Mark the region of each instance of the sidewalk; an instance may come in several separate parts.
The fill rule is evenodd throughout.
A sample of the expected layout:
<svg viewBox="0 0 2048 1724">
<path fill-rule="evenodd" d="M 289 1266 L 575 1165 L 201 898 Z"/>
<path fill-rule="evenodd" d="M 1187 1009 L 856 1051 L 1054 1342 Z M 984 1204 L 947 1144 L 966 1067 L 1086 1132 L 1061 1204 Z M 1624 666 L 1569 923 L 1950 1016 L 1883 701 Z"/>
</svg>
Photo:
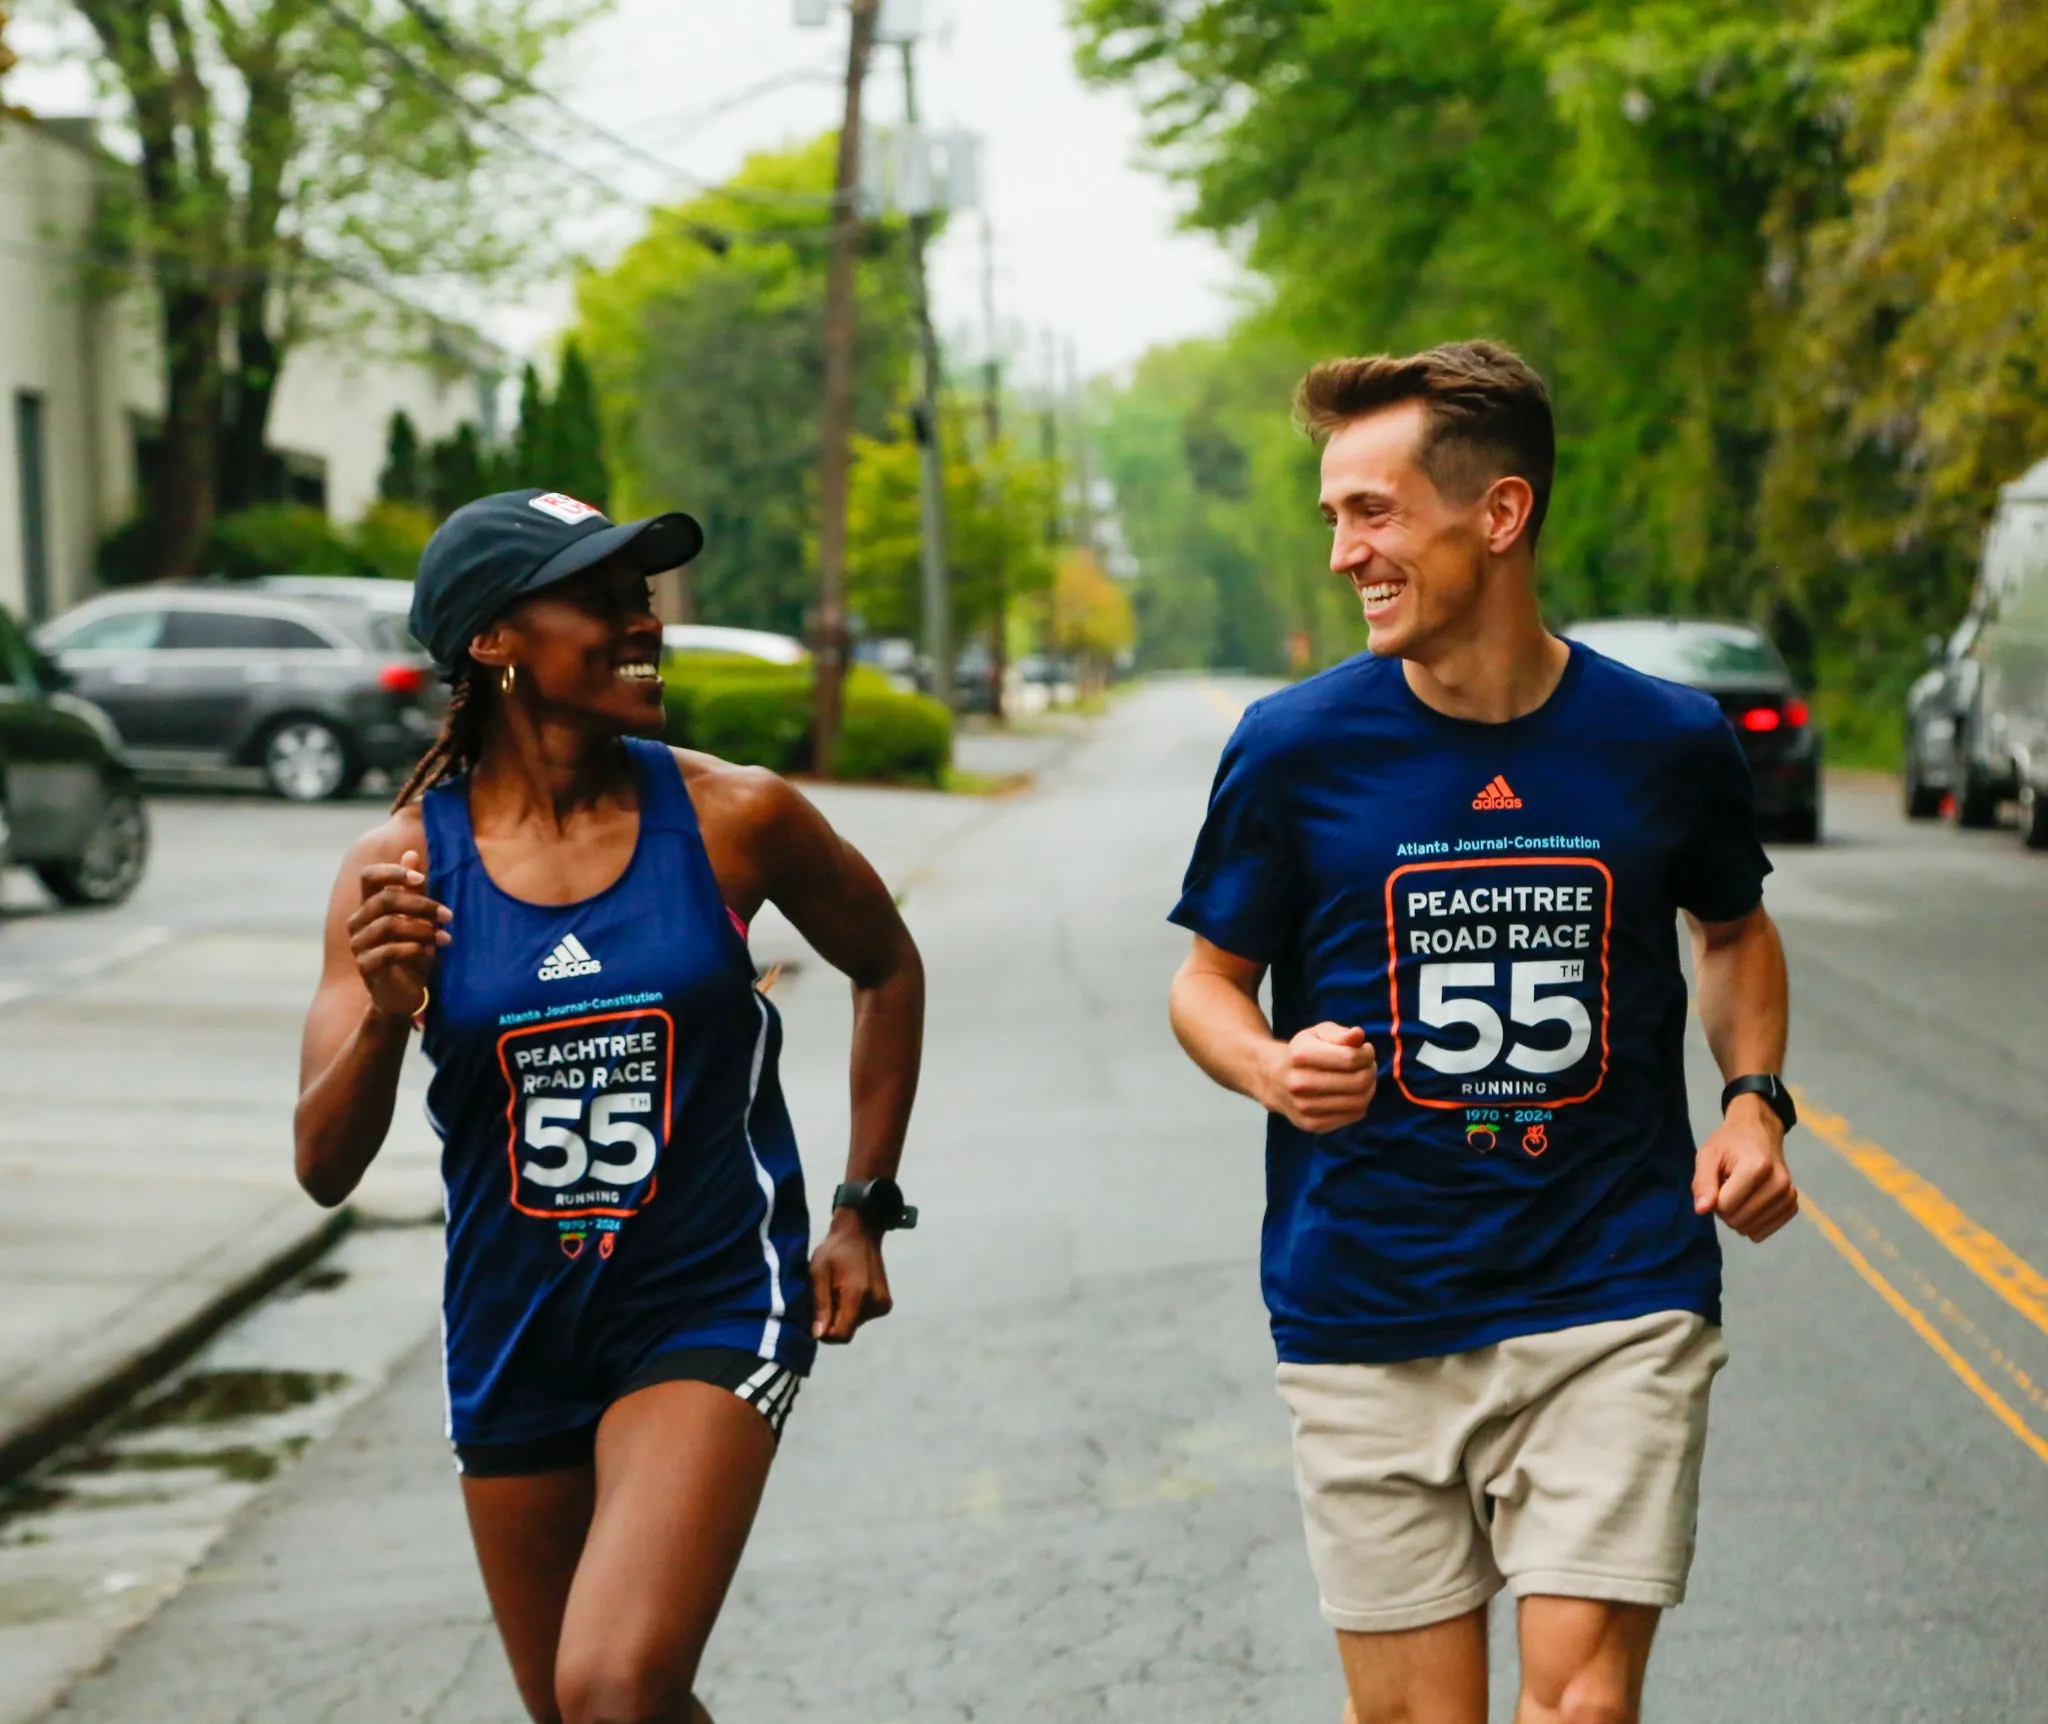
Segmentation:
<svg viewBox="0 0 2048 1724">
<path fill-rule="evenodd" d="M 227 907 L 212 926 L 151 930 L 148 940 L 110 940 L 105 967 L 80 966 L 80 981 L 9 999 L 0 973 L 0 1262 L 0 1481 L 12 1476 L 115 1407 L 226 1320 L 325 1249 L 352 1218 L 413 1223 L 439 1214 L 437 1146 L 422 1116 L 426 1064 L 409 1060 L 390 1139 L 347 1212 L 321 1212 L 296 1187 L 289 1153 L 301 1021 L 318 972 L 318 922 L 338 845 L 331 856 L 240 858 L 240 867 L 304 868 L 287 899 L 304 912 L 260 914 L 238 927 Z M 806 790 L 901 896 L 940 849 L 990 811 L 987 798 L 814 785 Z M 1043 770 L 1064 757 L 1070 738 L 963 737 L 963 764 L 976 771 Z M 763 964 L 804 958 L 796 932 L 770 911 L 756 925 L 754 947 Z M 8 964 L 30 923 L 0 933 L 0 967 Z M 193 857 L 159 854 L 159 867 L 191 867 Z"/>
</svg>

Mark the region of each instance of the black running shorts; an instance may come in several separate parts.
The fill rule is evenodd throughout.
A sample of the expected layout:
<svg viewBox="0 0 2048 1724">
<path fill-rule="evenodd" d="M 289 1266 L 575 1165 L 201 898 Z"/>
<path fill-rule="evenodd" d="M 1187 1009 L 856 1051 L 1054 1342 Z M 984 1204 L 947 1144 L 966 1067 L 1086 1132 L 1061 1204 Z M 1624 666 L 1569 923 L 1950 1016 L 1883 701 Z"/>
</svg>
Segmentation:
<svg viewBox="0 0 2048 1724">
<path fill-rule="evenodd" d="M 782 1364 L 739 1349 L 716 1347 L 683 1347 L 656 1354 L 623 1383 L 617 1399 L 663 1382 L 695 1381 L 726 1389 L 754 1408 L 767 1421 L 777 1442 L 800 1388 L 802 1377 Z M 598 1421 L 586 1425 L 522 1442 L 454 1445 L 457 1470 L 466 1477 L 485 1478 L 523 1476 L 589 1465 L 593 1459 Z"/>
</svg>

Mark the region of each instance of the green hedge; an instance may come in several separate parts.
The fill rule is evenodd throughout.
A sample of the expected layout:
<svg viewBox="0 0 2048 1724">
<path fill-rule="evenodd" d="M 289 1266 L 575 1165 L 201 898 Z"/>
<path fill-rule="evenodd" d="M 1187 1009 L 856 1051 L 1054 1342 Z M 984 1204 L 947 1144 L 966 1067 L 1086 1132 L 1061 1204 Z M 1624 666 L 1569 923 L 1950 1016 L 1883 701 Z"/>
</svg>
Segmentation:
<svg viewBox="0 0 2048 1724">
<path fill-rule="evenodd" d="M 739 764 L 760 765 L 779 772 L 806 771 L 811 763 L 812 674 L 809 666 L 792 667 L 721 655 L 682 655 L 664 662 L 669 740 Z M 938 785 L 951 758 L 951 716 L 935 701 L 898 691 L 878 671 L 857 665 L 848 676 L 835 776 L 848 779 Z"/>
</svg>

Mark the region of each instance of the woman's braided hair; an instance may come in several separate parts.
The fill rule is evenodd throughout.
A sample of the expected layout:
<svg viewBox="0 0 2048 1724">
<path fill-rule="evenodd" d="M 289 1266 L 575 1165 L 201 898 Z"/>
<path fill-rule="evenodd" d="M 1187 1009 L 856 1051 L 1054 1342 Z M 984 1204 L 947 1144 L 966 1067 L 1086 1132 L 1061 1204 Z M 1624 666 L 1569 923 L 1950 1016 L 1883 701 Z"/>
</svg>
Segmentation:
<svg viewBox="0 0 2048 1724">
<path fill-rule="evenodd" d="M 481 756 L 489 707 L 484 672 L 465 654 L 452 680 L 451 693 L 438 736 L 406 780 L 393 803 L 394 813 L 438 784 L 475 766 Z"/>
</svg>

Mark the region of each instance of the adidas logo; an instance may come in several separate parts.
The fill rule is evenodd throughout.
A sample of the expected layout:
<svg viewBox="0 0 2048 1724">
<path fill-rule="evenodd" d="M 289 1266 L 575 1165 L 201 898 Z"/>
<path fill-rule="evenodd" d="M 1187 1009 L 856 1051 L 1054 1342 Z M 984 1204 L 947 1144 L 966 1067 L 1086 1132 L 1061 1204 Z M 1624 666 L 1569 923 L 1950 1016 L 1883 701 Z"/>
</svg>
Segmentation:
<svg viewBox="0 0 2048 1724">
<path fill-rule="evenodd" d="M 1520 809 L 1524 803 L 1514 792 L 1503 776 L 1496 775 L 1473 800 L 1471 807 L 1482 811 Z"/>
<path fill-rule="evenodd" d="M 573 933 L 564 937 L 552 951 L 537 973 L 539 979 L 544 981 L 566 979 L 600 973 L 602 964 L 589 953 Z"/>
</svg>

